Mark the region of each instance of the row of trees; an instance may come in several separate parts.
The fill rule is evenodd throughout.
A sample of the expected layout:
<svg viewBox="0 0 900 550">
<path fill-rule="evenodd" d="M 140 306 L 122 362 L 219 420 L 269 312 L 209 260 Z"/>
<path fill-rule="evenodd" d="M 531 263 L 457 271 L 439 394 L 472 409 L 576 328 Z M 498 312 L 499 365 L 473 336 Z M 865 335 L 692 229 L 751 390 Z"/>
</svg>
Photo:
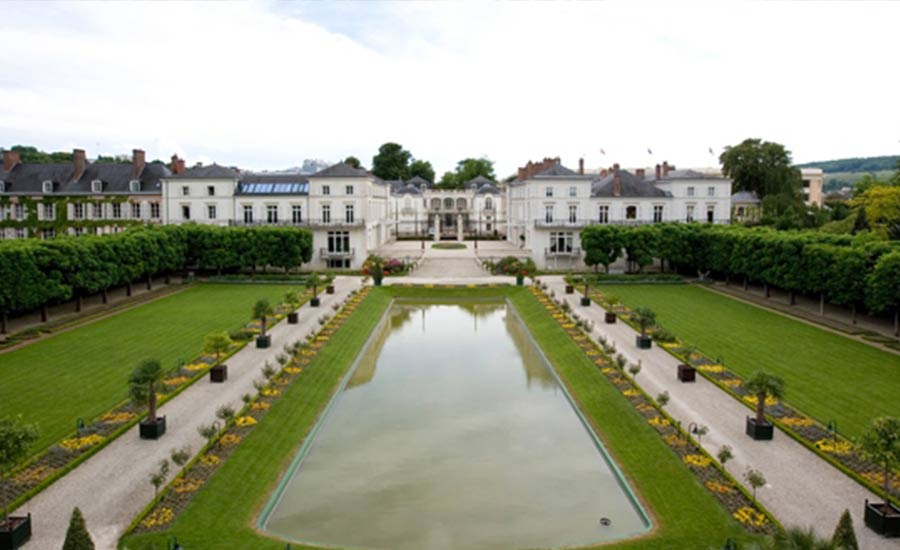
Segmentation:
<svg viewBox="0 0 900 550">
<path fill-rule="evenodd" d="M 115 235 L 99 236 L 63 237 L 47 240 L 13 240 L 0 243 L 0 314 L 4 331 L 7 314 L 41 309 L 45 320 L 47 305 L 75 298 L 78 310 L 82 296 L 101 293 L 105 302 L 107 289 L 124 285 L 130 295 L 132 283 L 144 280 L 150 286 L 153 277 L 188 268 L 227 271 L 268 266 L 290 269 L 310 260 L 312 253 L 312 235 L 308 230 L 288 227 L 226 228 L 198 225 L 136 227 Z"/>
<path fill-rule="evenodd" d="M 586 265 L 607 267 L 623 255 L 638 271 L 657 260 L 677 270 L 696 272 L 702 275 L 714 273 L 726 279 L 735 278 L 743 279 L 744 283 L 755 282 L 788 290 L 792 299 L 796 293 L 819 296 L 822 304 L 826 301 L 855 310 L 863 306 L 874 312 L 895 312 L 900 308 L 900 249 L 893 243 L 866 236 L 833 235 L 807 231 L 778 231 L 766 228 L 751 228 L 694 224 L 657 224 L 633 227 L 598 225 L 587 227 L 580 234 Z"/>
<path fill-rule="evenodd" d="M 453 171 L 448 171 L 443 174 L 440 181 L 436 182 L 434 169 L 430 162 L 414 158 L 411 152 L 405 149 L 398 143 L 388 142 L 381 146 L 372 161 L 372 173 L 379 178 L 386 180 L 407 180 L 417 176 L 436 184 L 436 188 L 453 189 L 461 189 L 466 182 L 479 176 L 485 177 L 492 180 L 496 179 L 493 164 L 488 158 L 467 158 L 459 161 Z M 343 161 L 357 168 L 361 167 L 360 161 L 356 157 L 350 156 Z"/>
</svg>

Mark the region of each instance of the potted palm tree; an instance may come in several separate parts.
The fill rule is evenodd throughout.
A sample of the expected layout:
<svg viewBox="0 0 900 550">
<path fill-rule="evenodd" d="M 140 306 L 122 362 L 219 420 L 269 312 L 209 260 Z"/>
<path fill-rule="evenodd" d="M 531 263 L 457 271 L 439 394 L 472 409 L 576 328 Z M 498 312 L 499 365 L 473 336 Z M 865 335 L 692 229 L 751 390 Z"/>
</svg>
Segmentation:
<svg viewBox="0 0 900 550">
<path fill-rule="evenodd" d="M 215 354 L 215 364 L 210 370 L 210 381 L 216 383 L 221 383 L 227 381 L 227 365 L 221 363 L 221 355 L 227 353 L 231 346 L 232 342 L 226 331 L 210 333 L 206 338 L 204 344 L 204 353 Z"/>
<path fill-rule="evenodd" d="M 900 419 L 889 417 L 881 417 L 874 420 L 864 433 L 859 442 L 859 448 L 862 455 L 883 468 L 885 500 L 881 503 L 865 501 L 864 521 L 867 527 L 880 534 L 887 537 L 895 537 L 900 536 L 900 509 L 888 500 L 891 493 L 891 480 L 895 466 L 900 465 Z"/>
<path fill-rule="evenodd" d="M 140 422 L 140 438 L 145 439 L 158 439 L 166 432 L 166 416 L 157 417 L 157 389 L 161 384 L 165 374 L 159 361 L 155 359 L 149 359 L 141 363 L 131 374 L 129 380 L 129 387 L 132 400 L 137 404 L 142 405 L 146 404 L 148 411 L 147 418 Z"/>
<path fill-rule="evenodd" d="M 616 313 L 613 308 L 618 304 L 618 298 L 612 296 L 607 302 L 606 309 L 604 317 L 606 324 L 615 324 L 617 317 Z"/>
<path fill-rule="evenodd" d="M 589 281 L 587 277 L 584 277 L 584 293 L 581 299 L 581 305 L 587 307 L 591 305 L 591 300 L 589 296 Z"/>
<path fill-rule="evenodd" d="M 648 308 L 644 307 L 638 307 L 633 310 L 633 318 L 639 325 L 640 329 L 640 333 L 636 338 L 636 346 L 641 349 L 650 349 L 652 344 L 652 339 L 647 333 L 647 329 L 655 324 L 656 317 L 655 312 Z"/>
<path fill-rule="evenodd" d="M 574 294 L 574 277 L 570 271 L 565 278 L 566 285 L 565 286 L 565 294 Z"/>
<path fill-rule="evenodd" d="M 39 435 L 35 425 L 21 425 L 19 419 L 3 418 L 0 422 L 0 479 L 28 454 L 30 446 L 38 439 Z M 23 516 L 9 516 L 6 501 L 2 500 L 5 495 L 0 491 L 0 537 L 0 550 L 14 550 L 25 544 L 30 538 L 32 533 L 31 522 L 31 515 Z"/>
<path fill-rule="evenodd" d="M 772 440 L 774 433 L 774 425 L 765 419 L 765 408 L 767 398 L 782 399 L 784 392 L 784 383 L 781 378 L 763 371 L 756 371 L 744 383 L 744 388 L 756 397 L 756 417 L 746 417 L 746 434 L 756 440 Z"/>
<path fill-rule="evenodd" d="M 309 303 L 310 307 L 320 307 L 320 300 L 318 297 L 318 288 L 321 284 L 321 280 L 320 275 L 316 272 L 314 272 L 309 275 L 307 282 L 307 286 L 311 288 L 313 295 Z"/>
<path fill-rule="evenodd" d="M 682 382 L 696 382 L 696 369 L 693 364 L 691 359 L 696 349 L 694 346 L 685 346 L 683 353 L 683 358 L 684 362 L 679 364 L 677 368 L 677 378 Z"/>
<path fill-rule="evenodd" d="M 284 296 L 283 301 L 288 306 L 289 310 L 287 314 L 287 320 L 288 324 L 297 324 L 299 321 L 299 316 L 296 310 L 295 310 L 299 302 L 299 295 L 296 291 L 290 290 Z"/>
<path fill-rule="evenodd" d="M 252 318 L 260 320 L 260 334 L 256 340 L 256 348 L 268 348 L 271 344 L 271 338 L 267 333 L 267 317 L 273 314 L 273 310 L 267 299 L 260 299 L 254 305 Z"/>
<path fill-rule="evenodd" d="M 333 283 L 335 278 L 333 274 L 328 274 L 325 276 L 326 294 L 333 295 L 335 291 L 335 288 Z"/>
</svg>

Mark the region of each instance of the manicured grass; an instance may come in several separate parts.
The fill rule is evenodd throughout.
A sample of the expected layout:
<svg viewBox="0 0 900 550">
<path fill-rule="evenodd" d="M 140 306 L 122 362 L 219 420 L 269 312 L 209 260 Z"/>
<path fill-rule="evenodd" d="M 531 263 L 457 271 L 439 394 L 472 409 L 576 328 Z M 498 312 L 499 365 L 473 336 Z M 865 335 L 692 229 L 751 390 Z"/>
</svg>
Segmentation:
<svg viewBox="0 0 900 550">
<path fill-rule="evenodd" d="M 884 415 L 900 416 L 900 357 L 847 338 L 695 286 L 642 285 L 638 286 L 609 286 L 600 287 L 603 293 L 621 298 L 628 307 L 645 306 L 655 311 L 660 324 L 683 340 L 693 344 L 711 358 L 722 358 L 727 367 L 745 378 L 757 370 L 767 370 L 785 378 L 787 402 L 824 423 L 836 418 L 840 433 L 852 437 L 858 436 L 872 418 Z"/>
<path fill-rule="evenodd" d="M 400 288 L 378 288 L 371 293 L 262 420 L 166 532 L 126 537 L 119 547 L 135 550 L 162 549 L 174 534 L 184 547 L 194 550 L 283 549 L 286 544 L 260 535 L 255 530 L 256 519 L 288 465 L 390 300 L 390 296 L 480 298 L 491 296 L 509 296 L 545 352 L 550 357 L 587 414 L 626 474 L 654 516 L 655 531 L 639 540 L 615 544 L 615 548 L 658 550 L 676 548 L 721 547 L 728 537 L 748 541 L 751 537 L 720 507 L 647 423 L 612 386 L 528 291 L 520 288 L 432 290 Z"/>
<path fill-rule="evenodd" d="M 32 447 L 37 450 L 53 443 L 74 430 L 78 417 L 89 421 L 127 397 L 127 378 L 132 369 L 144 358 L 159 358 L 165 368 L 174 368 L 179 360 L 191 360 L 202 351 L 204 336 L 212 331 L 236 329 L 249 321 L 253 304 L 261 297 L 277 304 L 290 287 L 277 285 L 226 285 L 211 284 L 195 286 L 184 291 L 26 346 L 20 349 L 0 355 L 0 416 L 22 415 L 24 422 L 38 422 L 42 438 Z"/>
</svg>

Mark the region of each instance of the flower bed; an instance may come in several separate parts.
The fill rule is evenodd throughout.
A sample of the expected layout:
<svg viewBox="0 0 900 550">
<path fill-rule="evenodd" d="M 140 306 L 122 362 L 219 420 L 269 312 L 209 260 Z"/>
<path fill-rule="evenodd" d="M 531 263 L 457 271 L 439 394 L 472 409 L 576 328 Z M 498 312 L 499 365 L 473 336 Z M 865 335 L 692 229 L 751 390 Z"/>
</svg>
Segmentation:
<svg viewBox="0 0 900 550">
<path fill-rule="evenodd" d="M 13 510 L 22 505 L 45 488 L 124 433 L 138 422 L 145 414 L 129 401 L 123 401 L 117 406 L 101 415 L 50 447 L 34 456 L 8 477 L 0 480 L 0 502 L 9 502 L 9 509 Z M 157 395 L 160 406 L 176 396 L 205 375 L 215 362 L 215 356 L 201 355 L 186 364 L 181 365 L 170 371 L 162 383 L 166 393 Z M 223 360 L 243 348 L 250 340 L 237 340 L 224 356 Z M 282 319 L 290 307 L 282 303 L 276 309 L 276 315 Z M 258 331 L 258 321 L 254 320 L 248 323 L 240 332 L 252 332 L 255 326 Z M 304 301 L 312 294 L 308 292 L 303 295 Z"/>
<path fill-rule="evenodd" d="M 863 458 L 853 443 L 790 405 L 767 397 L 766 404 L 766 416 L 783 431 L 871 491 L 884 497 L 883 475 L 881 467 Z M 697 351 L 687 357 L 686 352 L 689 346 L 676 338 L 659 346 L 681 361 L 694 365 L 699 373 L 754 411 L 757 399 L 743 387 L 743 379 L 718 361 L 714 361 Z M 612 304 L 604 294 L 595 290 L 591 297 L 605 308 L 615 310 L 633 329 L 636 325 L 629 320 L 630 309 L 620 304 Z M 891 485 L 890 499 L 900 503 L 900 483 Z M 900 471 L 896 475 L 900 482 Z M 880 478 L 881 482 L 873 481 Z"/>
<path fill-rule="evenodd" d="M 682 461 L 698 480 L 747 531 L 753 533 L 772 534 L 778 527 L 778 522 L 741 487 L 721 465 L 717 462 L 653 400 L 627 376 L 603 350 L 597 343 L 589 339 L 575 339 L 586 334 L 577 322 L 573 322 L 565 312 L 536 286 L 532 286 L 531 291 L 552 317 L 568 334 L 606 377 L 660 436 L 666 444 Z"/>
<path fill-rule="evenodd" d="M 197 490 L 213 476 L 245 438 L 265 416 L 271 407 L 284 393 L 275 386 L 285 386 L 292 383 L 303 374 L 301 362 L 315 356 L 321 346 L 316 347 L 309 342 L 325 343 L 318 338 L 328 339 L 348 318 L 369 293 L 372 287 L 366 287 L 348 298 L 343 308 L 323 326 L 315 336 L 306 342 L 298 341 L 292 347 L 289 359 L 278 373 L 222 430 L 214 441 L 206 445 L 145 510 L 133 522 L 125 534 L 163 531 L 188 506 Z"/>
</svg>

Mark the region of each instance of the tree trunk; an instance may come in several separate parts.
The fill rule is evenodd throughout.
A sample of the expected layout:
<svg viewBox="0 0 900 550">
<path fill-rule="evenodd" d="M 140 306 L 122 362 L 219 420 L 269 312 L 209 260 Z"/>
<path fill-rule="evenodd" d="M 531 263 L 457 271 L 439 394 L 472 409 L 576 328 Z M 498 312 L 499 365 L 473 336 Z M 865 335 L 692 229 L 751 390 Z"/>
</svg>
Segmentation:
<svg viewBox="0 0 900 550">
<path fill-rule="evenodd" d="M 789 300 L 791 306 L 796 305 L 796 298 L 795 293 L 792 289 L 790 292 L 789 290 Z"/>
<path fill-rule="evenodd" d="M 851 316 L 852 324 L 855 325 L 857 324 L 857 308 L 855 304 L 851 306 Z"/>
<path fill-rule="evenodd" d="M 148 291 L 152 290 L 152 276 L 150 275 L 148 275 L 146 281 L 146 287 Z"/>
<path fill-rule="evenodd" d="M 819 308 L 819 314 L 820 316 L 824 316 L 825 312 L 824 313 L 825 303 L 825 297 L 824 293 L 820 293 Z"/>
<path fill-rule="evenodd" d="M 730 276 L 727 272 L 724 277 L 724 283 L 727 287 L 729 285 L 730 281 Z"/>
<path fill-rule="evenodd" d="M 130 282 L 129 281 L 126 285 L 126 295 L 127 297 L 131 297 L 132 295 L 132 283 Z"/>
<path fill-rule="evenodd" d="M 152 423 L 156 423 L 157 418 L 156 416 L 157 404 L 157 400 L 155 388 L 155 384 L 149 384 L 148 409 L 148 422 Z"/>
<path fill-rule="evenodd" d="M 169 272 L 167 271 L 166 270 L 164 281 L 165 284 L 168 285 L 171 283 L 171 277 Z"/>
<path fill-rule="evenodd" d="M 108 303 L 108 292 L 105 288 L 101 290 L 101 297 L 103 305 Z"/>
<path fill-rule="evenodd" d="M 8 314 L 4 310 L 0 316 L 0 334 L 6 334 L 8 330 Z M 896 320 L 896 315 L 895 318 Z"/>
<path fill-rule="evenodd" d="M 757 416 L 756 420 L 757 426 L 762 426 L 765 422 L 765 405 L 766 393 L 757 394 Z"/>
<path fill-rule="evenodd" d="M 75 308 L 75 312 L 79 314 L 82 310 L 82 296 L 80 292 L 76 293 Z"/>
<path fill-rule="evenodd" d="M 764 290 L 765 298 L 770 298 L 771 294 L 770 292 L 770 288 L 768 283 L 764 283 Z"/>
<path fill-rule="evenodd" d="M 260 318 L 261 326 L 261 336 L 265 338 L 266 332 L 266 317 L 264 316 Z"/>
<path fill-rule="evenodd" d="M 41 307 L 41 321 L 46 323 L 48 320 L 49 315 L 48 314 L 48 308 L 46 304 L 42 304 Z"/>
<path fill-rule="evenodd" d="M 900 337 L 900 308 L 894 308 L 894 337 Z M 5 319 L 5 313 L 4 316 Z"/>
<path fill-rule="evenodd" d="M 743 279 L 743 290 L 746 291 L 748 290 L 748 280 L 746 276 Z"/>
</svg>

